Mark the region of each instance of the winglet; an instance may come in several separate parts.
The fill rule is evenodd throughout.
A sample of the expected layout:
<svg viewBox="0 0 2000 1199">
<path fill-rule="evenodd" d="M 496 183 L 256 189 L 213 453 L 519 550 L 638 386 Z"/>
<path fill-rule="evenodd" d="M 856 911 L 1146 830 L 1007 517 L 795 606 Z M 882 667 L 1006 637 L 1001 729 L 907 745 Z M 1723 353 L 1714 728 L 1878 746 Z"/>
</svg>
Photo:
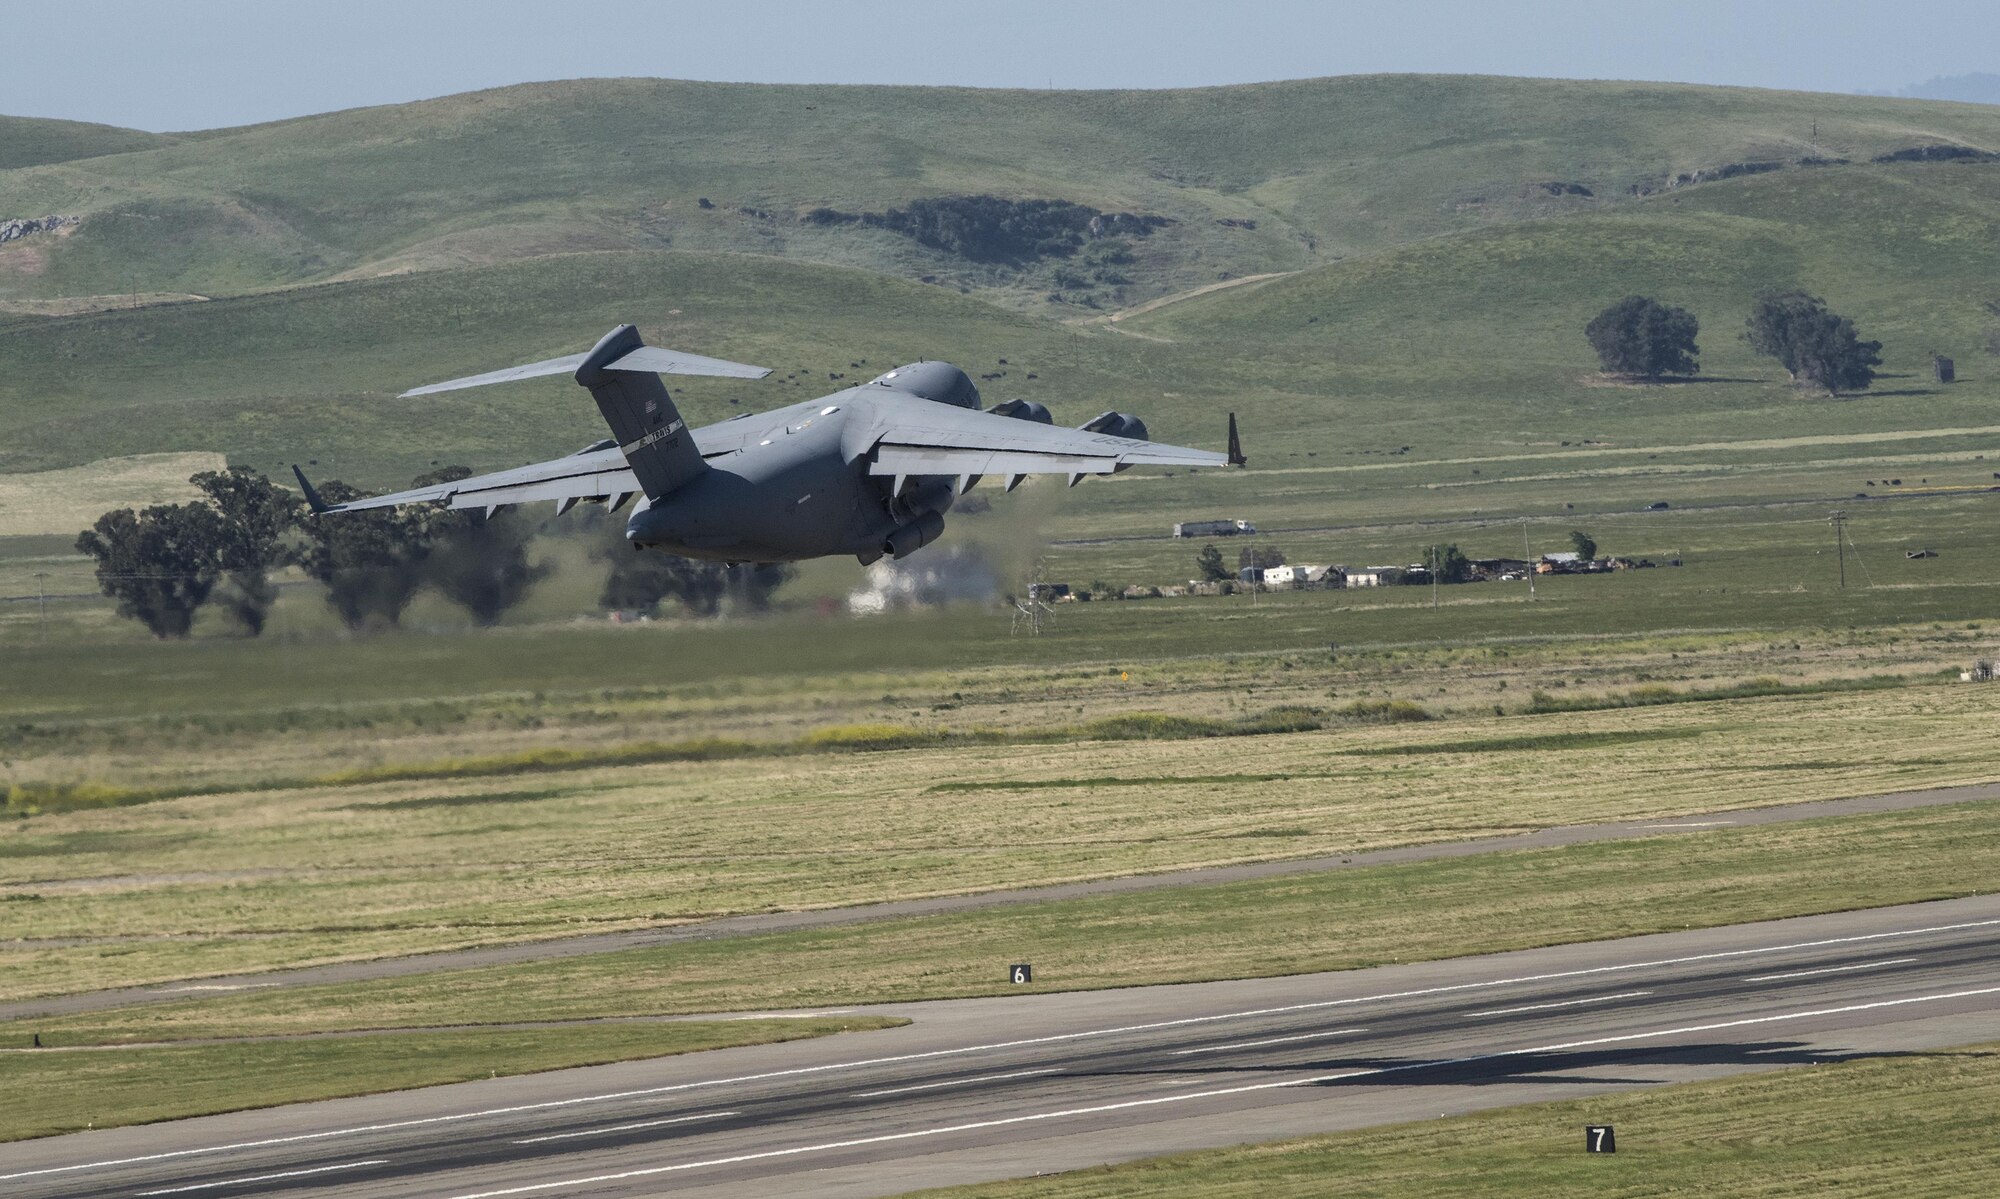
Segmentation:
<svg viewBox="0 0 2000 1199">
<path fill-rule="evenodd" d="M 1237 424 L 1236 416 L 1232 411 L 1228 418 L 1227 460 L 1230 465 L 1240 467 L 1247 465 L 1247 460 L 1242 449 Z"/>
<path fill-rule="evenodd" d="M 292 468 L 311 512 L 316 515 L 329 511 L 331 506 L 326 503 L 305 476 L 297 464 L 293 464 Z"/>
</svg>

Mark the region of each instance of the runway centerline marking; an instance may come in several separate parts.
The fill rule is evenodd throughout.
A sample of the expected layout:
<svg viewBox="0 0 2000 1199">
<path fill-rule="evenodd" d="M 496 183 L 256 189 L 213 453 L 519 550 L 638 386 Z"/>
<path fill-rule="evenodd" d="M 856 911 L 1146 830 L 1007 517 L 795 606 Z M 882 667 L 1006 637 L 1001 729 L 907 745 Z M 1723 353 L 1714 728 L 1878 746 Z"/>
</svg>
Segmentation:
<svg viewBox="0 0 2000 1199">
<path fill-rule="evenodd" d="M 742 1114 L 736 1111 L 724 1111 L 637 1122 L 599 1128 L 546 1135 L 514 1140 L 514 1144 L 524 1145 L 584 1137 L 723 1118 Z"/>
<path fill-rule="evenodd" d="M 1426 1061 L 1117 1102 L 757 1152 L 649 1168 L 462 1194 L 454 1199 L 488 1199 L 606 1183 L 712 1167 L 746 1163 L 1044 1121 L 1259 1092 L 1302 1087 L 1362 1077 L 1372 1077 L 1645 1040 L 1970 997 L 2000 994 L 2000 986 L 1685 1026 L 1556 1043 L 1520 1049 Z"/>
<path fill-rule="evenodd" d="M 1366 1032 L 1366 1028 L 1349 1028 L 1240 1042 L 1215 1046 L 1200 1047 L 1174 1051 L 1174 1056 L 1184 1056 L 1305 1041 Z"/>
<path fill-rule="evenodd" d="M 1745 981 L 1752 982 L 1774 981 L 1839 973 L 1867 970 L 1894 965 L 1906 964 L 1920 959 L 1913 957 L 1902 958 L 1842 966 L 1813 969 L 1748 977 Z"/>
<path fill-rule="evenodd" d="M 1058 1073 L 1060 1068 L 1037 1069 L 912 1085 L 860 1093 L 855 1094 L 854 1098 L 869 1098 L 954 1087 Z"/>
<path fill-rule="evenodd" d="M 1566 1008 L 1607 1002 L 1650 995 L 1653 991 L 1641 990 L 1602 996 L 1473 1012 L 1468 1017 L 1507 1015 L 1528 1012 Z"/>
<path fill-rule="evenodd" d="M 1373 1002 L 1422 997 L 1700 962 L 1997 926 L 2000 918 L 1946 924 L 1651 960 L 1304 1003 L 951 1048 L 770 1071 L 760 1073 L 379 1123 L 0 1174 L 1 1181 L 328 1139 L 676 1093 L 684 1091 L 1085 1039 Z"/>
<path fill-rule="evenodd" d="M 244 1185 L 323 1174 L 327 1173 L 388 1164 L 388 1159 L 373 1159 L 364 1161 L 259 1175 L 255 1176 L 138 1192 L 139 1196 L 160 1196 L 187 1193 L 201 1190 Z"/>
</svg>

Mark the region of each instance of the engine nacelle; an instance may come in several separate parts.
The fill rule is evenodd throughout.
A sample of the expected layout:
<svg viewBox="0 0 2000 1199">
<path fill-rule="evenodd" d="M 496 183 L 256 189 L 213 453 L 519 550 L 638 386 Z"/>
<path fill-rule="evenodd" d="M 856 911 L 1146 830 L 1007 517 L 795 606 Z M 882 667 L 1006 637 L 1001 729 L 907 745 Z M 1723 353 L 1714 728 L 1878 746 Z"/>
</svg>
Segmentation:
<svg viewBox="0 0 2000 1199">
<path fill-rule="evenodd" d="M 904 558 L 940 536 L 944 528 L 944 519 L 941 513 L 933 511 L 895 530 L 886 537 L 882 544 L 883 552 L 895 559 Z"/>
<path fill-rule="evenodd" d="M 947 480 L 933 480 L 920 486 L 913 486 L 899 495 L 890 498 L 887 505 L 889 515 L 899 526 L 909 524 L 930 513 L 942 514 L 952 506 L 955 496 L 953 485 Z"/>
<path fill-rule="evenodd" d="M 1105 434 L 1135 440 L 1149 440 L 1147 427 L 1141 419 L 1134 415 L 1108 410 L 1079 427 L 1082 431 Z"/>
<path fill-rule="evenodd" d="M 1042 404 L 1032 401 L 1017 398 L 1004 401 L 988 410 L 992 414 L 1049 425 L 1053 425 L 1053 418 L 1049 410 Z"/>
</svg>

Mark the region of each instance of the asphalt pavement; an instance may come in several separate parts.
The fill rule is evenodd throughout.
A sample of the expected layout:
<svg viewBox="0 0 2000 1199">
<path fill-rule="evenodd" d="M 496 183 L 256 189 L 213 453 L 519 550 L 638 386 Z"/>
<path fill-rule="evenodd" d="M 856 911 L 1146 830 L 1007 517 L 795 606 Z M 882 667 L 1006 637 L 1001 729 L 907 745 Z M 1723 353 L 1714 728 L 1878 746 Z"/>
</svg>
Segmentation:
<svg viewBox="0 0 2000 1199">
<path fill-rule="evenodd" d="M 1036 994 L 1033 987 L 1060 985 L 1061 962 L 1037 962 L 1037 981 L 1015 996 L 858 1009 L 911 1017 L 906 1028 L 272 1109 L 0 1146 L 0 1192 L 11 1197 L 313 1195 L 480 1198 L 519 1195 L 875 1196 L 932 1185 L 1035 1174 L 1188 1149 L 1436 1117 L 1510 1104 L 1595 1095 L 1672 1082 L 2000 1039 L 2000 897 L 1979 897 L 1359 971 L 1109 991 Z M 1647 1130 L 1623 1125 L 1620 1144 L 1643 1143 Z"/>
</svg>

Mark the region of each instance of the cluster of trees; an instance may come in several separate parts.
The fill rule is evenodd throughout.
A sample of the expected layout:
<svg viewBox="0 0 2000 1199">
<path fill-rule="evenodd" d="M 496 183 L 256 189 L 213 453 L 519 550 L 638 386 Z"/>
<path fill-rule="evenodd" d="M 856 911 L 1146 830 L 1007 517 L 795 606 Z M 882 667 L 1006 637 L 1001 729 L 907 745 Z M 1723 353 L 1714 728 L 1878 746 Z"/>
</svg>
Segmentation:
<svg viewBox="0 0 2000 1199">
<path fill-rule="evenodd" d="M 600 606 L 611 611 L 634 611 L 655 616 L 670 599 L 694 616 L 717 616 L 726 605 L 739 611 L 768 611 L 775 591 L 797 573 L 790 564 L 731 564 L 686 558 L 654 552 L 633 552 L 616 521 L 604 521 L 612 535 L 599 537 L 592 549 L 592 557 L 609 561 L 611 568 L 599 597 Z"/>
<path fill-rule="evenodd" d="M 466 609 L 479 624 L 492 625 L 548 573 L 548 567 L 528 562 L 527 544 L 537 530 L 520 508 L 508 508 L 489 515 L 478 510 L 456 510 L 437 505 L 411 505 L 343 514 L 335 518 L 299 522 L 303 540 L 290 559 L 327 588 L 327 600 L 347 626 L 356 630 L 394 626 L 419 591 L 428 585 Z M 470 477 L 469 468 L 453 466 L 418 476 L 410 486 L 423 487 Z M 334 504 L 361 497 L 364 493 L 336 479 L 320 488 L 323 497 Z"/>
<path fill-rule="evenodd" d="M 354 629 L 394 625 L 420 589 L 428 585 L 466 608 L 478 623 L 489 625 L 522 599 L 548 569 L 528 563 L 526 543 L 535 530 L 516 509 L 491 515 L 424 505 L 347 514 L 335 520 L 306 520 L 302 500 L 259 473 L 239 467 L 191 477 L 202 498 L 187 503 L 110 511 L 77 538 L 77 549 L 96 558 L 99 586 L 117 602 L 120 614 L 140 621 L 159 638 L 185 637 L 203 606 L 216 605 L 239 630 L 254 636 L 262 631 L 276 596 L 271 573 L 292 564 L 326 585 L 328 604 Z M 416 487 L 469 476 L 467 468 L 451 467 L 415 479 Z M 333 503 L 360 497 L 363 493 L 337 480 L 322 489 Z"/>
<path fill-rule="evenodd" d="M 1107 212 L 1061 199 L 1014 200 L 983 194 L 923 198 L 884 213 L 848 213 L 828 207 L 814 208 L 802 218 L 809 224 L 826 225 L 853 223 L 891 230 L 925 245 L 976 261 L 1019 265 L 1043 258 L 1069 258 L 1093 238 L 1146 236 L 1168 221 L 1160 216 Z"/>
<path fill-rule="evenodd" d="M 347 626 L 357 630 L 395 626 L 421 589 L 430 588 L 463 607 L 480 625 L 491 625 L 525 598 L 550 567 L 529 561 L 529 541 L 541 529 L 517 507 L 489 514 L 425 504 L 347 513 L 329 519 L 309 519 L 301 498 L 252 470 L 239 467 L 191 477 L 202 498 L 187 503 L 108 512 L 78 538 L 77 549 L 96 558 L 98 584 L 123 615 L 140 621 L 159 638 L 186 637 L 203 606 L 219 609 L 240 631 L 253 636 L 262 631 L 277 595 L 271 575 L 293 564 L 325 586 L 325 600 Z M 599 512 L 578 521 L 582 533 L 598 538 L 591 555 L 612 563 L 600 600 L 602 607 L 656 613 L 669 599 L 698 616 L 713 616 L 727 606 L 754 612 L 769 608 L 776 588 L 794 574 L 789 566 L 700 562 L 657 553 L 634 553 L 624 539 L 622 523 Z M 454 465 L 420 476 L 411 483 L 417 488 L 469 477 L 469 469 Z M 330 503 L 360 498 L 364 493 L 338 480 L 319 488 Z"/>
<path fill-rule="evenodd" d="M 1236 572 L 1229 569 L 1219 548 L 1209 543 L 1194 557 L 1199 579 L 1214 582 L 1236 579 L 1241 570 L 1251 568 L 1261 569 L 1285 565 L 1286 559 L 1283 549 L 1273 546 L 1244 547 L 1238 551 Z"/>
<path fill-rule="evenodd" d="M 1842 391 L 1866 390 L 1875 378 L 1873 367 L 1881 364 L 1879 341 L 1861 341 L 1852 321 L 1828 310 L 1824 301 L 1805 292 L 1796 290 L 1760 297 L 1746 323 L 1746 339 L 1756 352 L 1777 359 L 1794 381 L 1824 388 L 1830 397 Z"/>
<path fill-rule="evenodd" d="M 1778 360 L 1794 382 L 1824 388 L 1829 396 L 1869 388 L 1880 363 L 1881 342 L 1861 340 L 1852 320 L 1830 311 L 1823 300 L 1799 289 L 1760 296 L 1746 323 L 1745 338 L 1755 352 Z M 1698 321 L 1691 311 L 1633 294 L 1608 307 L 1586 325 L 1585 335 L 1605 370 L 1657 383 L 1666 375 L 1692 376 L 1699 371 Z"/>
<path fill-rule="evenodd" d="M 275 595 L 268 573 L 289 561 L 293 552 L 284 536 L 294 527 L 303 506 L 297 496 L 272 486 L 266 478 L 239 467 L 223 472 L 200 472 L 190 479 L 203 498 L 188 503 L 109 511 L 78 537 L 76 548 L 97 560 L 96 573 L 103 593 L 117 600 L 119 614 L 141 621 L 159 638 L 183 637 L 188 633 L 197 610 L 214 599 L 240 628 L 252 635 L 260 633 Z"/>
</svg>

